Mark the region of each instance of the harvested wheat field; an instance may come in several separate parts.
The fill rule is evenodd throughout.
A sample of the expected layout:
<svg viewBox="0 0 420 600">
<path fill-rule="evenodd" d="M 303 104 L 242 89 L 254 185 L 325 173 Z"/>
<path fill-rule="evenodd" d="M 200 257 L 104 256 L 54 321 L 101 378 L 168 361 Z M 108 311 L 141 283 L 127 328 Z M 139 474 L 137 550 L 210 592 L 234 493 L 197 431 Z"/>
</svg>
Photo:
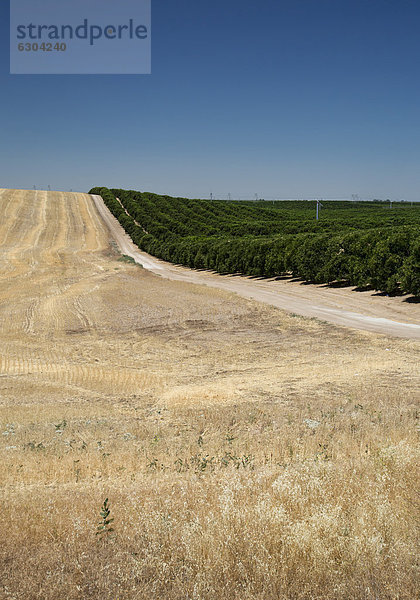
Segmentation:
<svg viewBox="0 0 420 600">
<path fill-rule="evenodd" d="M 143 269 L 120 256 L 90 196 L 82 194 L 0 190 L 0 454 L 1 458 L 0 525 L 0 599 L 73 600 L 77 599 L 258 600 L 382 600 L 418 598 L 418 461 L 419 341 L 353 330 L 290 314 L 225 291 L 162 278 Z M 110 523 L 101 509 L 107 497 Z"/>
</svg>

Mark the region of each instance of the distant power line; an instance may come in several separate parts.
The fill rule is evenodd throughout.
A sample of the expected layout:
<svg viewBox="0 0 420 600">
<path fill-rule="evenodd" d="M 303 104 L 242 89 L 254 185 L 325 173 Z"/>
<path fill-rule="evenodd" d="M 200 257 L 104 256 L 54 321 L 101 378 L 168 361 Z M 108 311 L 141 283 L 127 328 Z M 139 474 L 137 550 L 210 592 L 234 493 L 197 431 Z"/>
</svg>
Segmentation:
<svg viewBox="0 0 420 600">
<path fill-rule="evenodd" d="M 246 194 L 222 193 L 221 194 L 210 192 L 210 200 L 248 201 L 251 202 L 262 202 L 266 201 L 273 202 L 294 201 L 292 202 L 307 201 L 318 202 L 321 196 L 291 197 L 293 196 L 261 196 L 256 193 L 247 195 Z M 417 200 L 408 200 L 383 198 L 371 197 L 362 197 L 358 194 L 351 194 L 350 196 L 340 197 L 330 197 L 322 196 L 323 201 L 328 202 L 352 202 L 356 203 L 361 202 L 375 202 L 410 203 L 420 203 L 420 198 Z M 199 195 L 194 198 L 201 198 L 206 199 L 205 195 Z"/>
</svg>

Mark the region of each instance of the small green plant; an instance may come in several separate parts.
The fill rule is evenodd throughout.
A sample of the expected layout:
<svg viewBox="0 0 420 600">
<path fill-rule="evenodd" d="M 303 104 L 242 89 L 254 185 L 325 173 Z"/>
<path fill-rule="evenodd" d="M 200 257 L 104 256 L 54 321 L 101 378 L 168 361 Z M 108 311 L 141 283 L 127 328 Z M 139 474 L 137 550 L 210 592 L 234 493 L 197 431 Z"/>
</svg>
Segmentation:
<svg viewBox="0 0 420 600">
<path fill-rule="evenodd" d="M 135 259 L 127 255 L 123 255 L 117 260 L 120 262 L 122 262 L 138 266 L 139 268 L 143 268 L 142 265 L 136 262 Z"/>
<path fill-rule="evenodd" d="M 157 469 L 159 465 L 158 460 L 157 458 L 154 458 L 147 464 L 148 468 L 153 469 Z M 162 465 L 161 465 L 162 467 L 164 466 Z"/>
<path fill-rule="evenodd" d="M 38 451 L 45 450 L 45 447 L 42 442 L 37 443 L 35 442 L 28 442 L 28 443 L 24 445 L 24 449 L 29 449 L 35 451 L 35 450 Z"/>
<path fill-rule="evenodd" d="M 81 471 L 79 463 L 80 463 L 80 459 L 73 461 L 73 468 L 76 481 L 76 483 L 78 483 L 80 479 L 80 475 Z"/>
<path fill-rule="evenodd" d="M 64 430 L 67 425 L 67 423 L 65 419 L 63 419 L 63 421 L 59 423 L 54 425 L 57 432 L 60 431 Z"/>
<path fill-rule="evenodd" d="M 101 520 L 96 532 L 96 535 L 102 537 L 107 536 L 114 531 L 110 525 L 114 520 L 113 518 L 109 518 L 110 514 L 110 509 L 108 501 L 108 498 L 106 498 L 103 504 L 100 512 Z"/>
<path fill-rule="evenodd" d="M 135 260 L 131 257 L 123 254 L 118 260 L 120 262 L 125 262 L 133 264 L 135 264 Z"/>
<path fill-rule="evenodd" d="M 315 461 L 322 460 L 327 461 L 331 460 L 332 456 L 328 443 L 324 444 L 319 443 L 318 445 L 320 449 L 316 454 L 315 457 Z"/>
<path fill-rule="evenodd" d="M 221 459 L 220 462 L 222 466 L 226 467 L 230 464 L 233 464 L 239 470 L 242 466 L 244 469 L 248 468 L 253 471 L 254 467 L 253 462 L 255 457 L 251 455 L 244 455 L 241 457 L 239 457 L 227 452 Z"/>
<path fill-rule="evenodd" d="M 191 465 L 194 466 L 196 473 L 201 473 L 207 471 L 215 471 L 215 463 L 216 457 L 209 457 L 209 455 L 204 456 L 200 453 L 201 454 L 197 454 L 190 459 Z"/>
</svg>

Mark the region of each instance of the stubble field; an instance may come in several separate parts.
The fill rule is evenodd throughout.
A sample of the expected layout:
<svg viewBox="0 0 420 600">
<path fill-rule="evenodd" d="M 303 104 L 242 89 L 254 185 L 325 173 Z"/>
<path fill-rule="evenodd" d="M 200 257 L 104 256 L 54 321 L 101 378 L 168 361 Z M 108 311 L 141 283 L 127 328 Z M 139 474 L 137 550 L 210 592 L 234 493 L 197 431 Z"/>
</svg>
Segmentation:
<svg viewBox="0 0 420 600">
<path fill-rule="evenodd" d="M 418 597 L 418 459 L 419 343 L 336 327 L 320 321 L 295 316 L 215 289 L 165 280 L 121 259 L 89 195 L 0 190 L 0 483 L 0 599 L 65 599 L 316 599 L 412 599 Z M 96 535 L 104 499 L 109 497 L 113 531 Z"/>
</svg>

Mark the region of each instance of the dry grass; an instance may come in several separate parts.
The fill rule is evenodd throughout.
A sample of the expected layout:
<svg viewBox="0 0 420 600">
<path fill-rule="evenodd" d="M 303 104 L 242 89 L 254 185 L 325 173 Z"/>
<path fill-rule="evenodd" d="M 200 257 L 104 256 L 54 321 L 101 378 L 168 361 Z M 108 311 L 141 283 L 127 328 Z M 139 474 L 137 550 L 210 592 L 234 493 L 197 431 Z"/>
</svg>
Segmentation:
<svg viewBox="0 0 420 600">
<path fill-rule="evenodd" d="M 416 555 L 418 540 L 418 435 L 419 343 L 351 331 L 297 317 L 217 291 L 159 279 L 134 266 L 119 262 L 108 246 L 106 233 L 79 196 L 83 220 L 65 199 L 46 195 L 44 209 L 35 211 L 30 221 L 35 231 L 19 215 L 19 201 L 26 210 L 31 195 L 10 202 L 3 211 L 24 235 L 7 236 L 0 226 L 5 259 L 0 264 L 0 458 L 0 599 L 121 599 L 216 600 L 235 599 L 410 600 L 419 597 Z M 114 533 L 96 537 L 101 506 L 109 496 Z M 53 230 L 53 210 L 61 225 Z M 37 222 L 36 215 L 52 215 Z"/>
<path fill-rule="evenodd" d="M 398 403 L 393 393 L 378 396 L 361 389 L 354 394 L 366 404 L 329 398 L 322 402 L 256 402 L 196 409 L 137 408 L 118 415 L 112 406 L 98 405 L 96 418 L 82 405 L 67 410 L 66 424 L 52 423 L 46 414 L 29 427 L 17 425 L 5 429 L 9 449 L 2 452 L 4 476 L 9 480 L 4 489 L 0 516 L 3 598 L 305 598 L 416 598 L 416 515 L 419 503 L 415 495 L 418 460 L 416 441 L 414 395 Z M 109 496 L 115 531 L 107 540 L 94 536 L 100 520 L 99 511 L 104 498 Z"/>
</svg>

